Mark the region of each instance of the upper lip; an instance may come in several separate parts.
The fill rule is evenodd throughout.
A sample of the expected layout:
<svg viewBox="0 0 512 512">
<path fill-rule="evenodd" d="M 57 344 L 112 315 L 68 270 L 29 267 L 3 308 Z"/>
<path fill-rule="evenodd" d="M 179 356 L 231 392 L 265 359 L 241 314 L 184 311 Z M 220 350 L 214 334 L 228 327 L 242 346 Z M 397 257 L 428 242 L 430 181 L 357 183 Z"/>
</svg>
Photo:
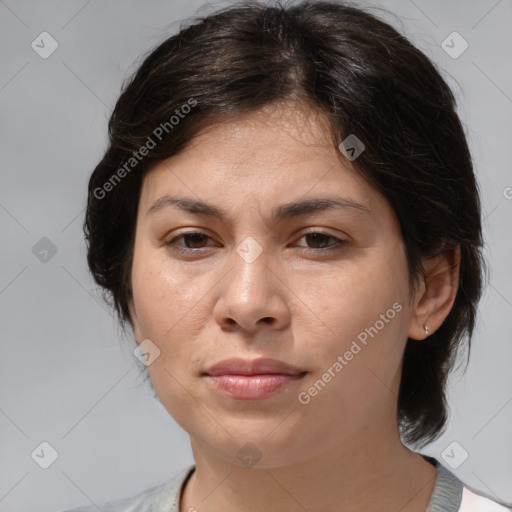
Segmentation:
<svg viewBox="0 0 512 512">
<path fill-rule="evenodd" d="M 267 358 L 251 359 L 253 360 L 238 358 L 231 358 L 219 362 L 208 369 L 205 373 L 210 376 L 229 375 L 251 375 L 274 374 L 300 375 L 306 372 L 296 367 L 275 359 Z"/>
</svg>

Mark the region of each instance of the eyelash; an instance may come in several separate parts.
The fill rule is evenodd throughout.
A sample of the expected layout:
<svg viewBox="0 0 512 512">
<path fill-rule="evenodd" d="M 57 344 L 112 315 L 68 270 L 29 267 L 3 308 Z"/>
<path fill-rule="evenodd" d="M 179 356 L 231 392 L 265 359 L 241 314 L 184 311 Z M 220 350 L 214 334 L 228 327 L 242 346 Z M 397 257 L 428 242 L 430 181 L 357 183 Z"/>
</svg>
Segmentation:
<svg viewBox="0 0 512 512">
<path fill-rule="evenodd" d="M 340 239 L 330 234 L 318 231 L 311 231 L 313 232 L 304 233 L 299 239 L 299 240 L 309 235 L 322 235 L 337 242 L 325 248 L 312 248 L 302 247 L 309 252 L 315 253 L 340 250 L 349 242 L 346 240 Z M 176 245 L 176 240 L 183 239 L 188 236 L 199 235 L 208 238 L 212 238 L 204 233 L 197 231 L 180 234 L 164 244 L 172 250 L 179 251 L 186 254 L 196 254 L 200 251 L 209 247 L 191 248 Z"/>
</svg>

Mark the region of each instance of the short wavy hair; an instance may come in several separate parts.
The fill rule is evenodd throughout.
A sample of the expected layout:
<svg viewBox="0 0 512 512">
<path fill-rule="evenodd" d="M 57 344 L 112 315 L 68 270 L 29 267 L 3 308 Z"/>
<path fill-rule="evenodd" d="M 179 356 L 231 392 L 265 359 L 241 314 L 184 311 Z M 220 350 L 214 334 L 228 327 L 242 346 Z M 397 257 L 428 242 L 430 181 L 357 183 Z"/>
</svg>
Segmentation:
<svg viewBox="0 0 512 512">
<path fill-rule="evenodd" d="M 480 198 L 468 146 L 452 91 L 428 58 L 387 23 L 372 14 L 347 3 L 324 1 L 302 1 L 285 5 L 245 2 L 193 19 L 148 54 L 125 85 L 109 120 L 109 146 L 90 178 L 84 230 L 88 247 L 88 263 L 95 281 L 105 290 L 123 325 L 131 321 L 128 304 L 131 296 L 131 269 L 138 202 L 144 174 L 158 162 L 181 151 L 201 129 L 223 119 L 255 111 L 270 103 L 291 99 L 314 107 L 328 118 L 334 145 L 352 133 L 365 143 L 365 150 L 354 163 L 357 171 L 389 201 L 401 226 L 412 291 L 424 274 L 421 260 L 459 247 L 461 255 L 459 285 L 453 307 L 441 327 L 424 342 L 408 339 L 403 357 L 397 414 L 402 437 L 406 442 L 426 444 L 441 435 L 447 420 L 446 383 L 459 347 L 466 338 L 468 353 L 483 285 L 484 269 Z"/>
</svg>

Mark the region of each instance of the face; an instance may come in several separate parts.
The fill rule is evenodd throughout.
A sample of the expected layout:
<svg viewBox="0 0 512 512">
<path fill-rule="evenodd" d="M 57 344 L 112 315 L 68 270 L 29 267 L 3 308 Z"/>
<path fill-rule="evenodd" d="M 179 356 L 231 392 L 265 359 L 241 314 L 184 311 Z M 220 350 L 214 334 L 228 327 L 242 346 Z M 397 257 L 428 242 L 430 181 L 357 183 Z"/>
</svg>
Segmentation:
<svg viewBox="0 0 512 512">
<path fill-rule="evenodd" d="M 412 317 L 406 258 L 397 219 L 386 199 L 355 172 L 350 161 L 334 147 L 327 127 L 319 115 L 304 108 L 280 105 L 207 128 L 184 151 L 158 164 L 145 176 L 139 203 L 132 272 L 133 298 L 131 305 L 133 328 L 138 342 L 149 339 L 161 353 L 147 368 L 159 399 L 174 419 L 189 433 L 194 444 L 219 457 L 242 464 L 236 456 L 252 450 L 260 458 L 259 467 L 273 467 L 325 453 L 364 435 L 368 439 L 396 426 L 394 422 L 402 356 Z"/>
</svg>

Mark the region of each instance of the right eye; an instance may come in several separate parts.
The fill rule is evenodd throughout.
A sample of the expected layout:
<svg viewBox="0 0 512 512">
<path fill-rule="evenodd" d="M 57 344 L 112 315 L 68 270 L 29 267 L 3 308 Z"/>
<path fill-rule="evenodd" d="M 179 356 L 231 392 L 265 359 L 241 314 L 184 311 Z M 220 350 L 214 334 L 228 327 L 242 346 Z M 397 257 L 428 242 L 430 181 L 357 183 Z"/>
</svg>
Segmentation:
<svg viewBox="0 0 512 512">
<path fill-rule="evenodd" d="M 176 250 L 187 253 L 196 253 L 205 247 L 205 243 L 212 238 L 203 233 L 199 232 L 188 232 L 180 234 L 168 241 L 165 245 L 171 249 Z M 178 243 L 181 240 L 183 244 Z"/>
</svg>

